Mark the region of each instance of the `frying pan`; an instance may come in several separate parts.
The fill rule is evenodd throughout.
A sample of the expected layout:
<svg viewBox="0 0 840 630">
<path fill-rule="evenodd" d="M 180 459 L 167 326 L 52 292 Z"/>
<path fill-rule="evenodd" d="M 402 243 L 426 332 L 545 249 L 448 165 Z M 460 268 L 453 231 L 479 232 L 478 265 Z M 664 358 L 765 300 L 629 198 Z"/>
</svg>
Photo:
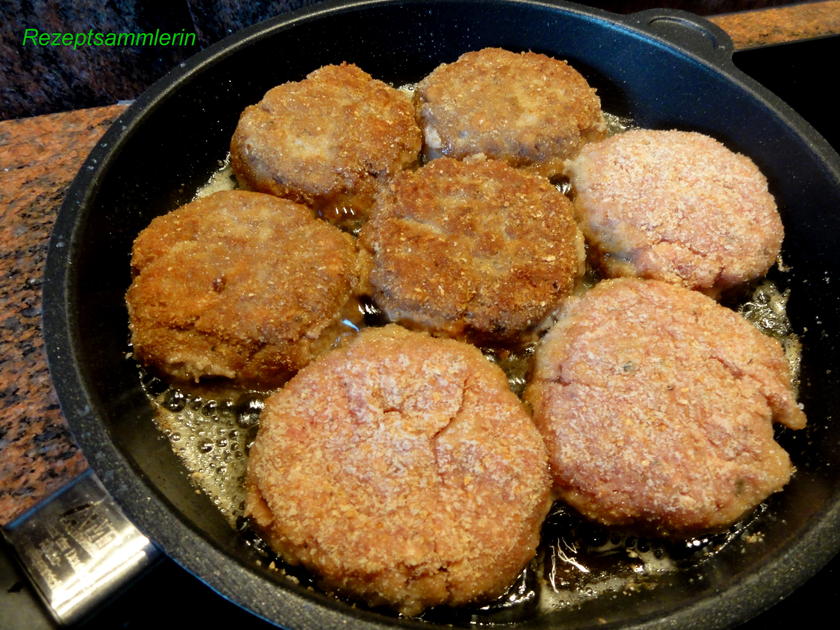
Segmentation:
<svg viewBox="0 0 840 630">
<path fill-rule="evenodd" d="M 731 43 L 721 30 L 683 12 L 653 10 L 622 17 L 564 2 L 456 1 L 353 2 L 321 5 L 247 28 L 190 59 L 152 86 L 118 119 L 90 155 L 70 189 L 56 223 L 47 261 L 44 300 L 44 326 L 51 371 L 63 410 L 90 463 L 131 520 L 165 552 L 221 594 L 278 625 L 300 628 L 430 627 L 426 623 L 357 608 L 311 590 L 258 565 L 256 553 L 226 523 L 207 499 L 193 490 L 182 467 L 153 425 L 151 408 L 140 387 L 136 366 L 127 357 L 127 318 L 123 296 L 130 281 L 129 252 L 134 237 L 152 218 L 188 201 L 224 157 L 240 112 L 275 84 L 300 78 L 321 65 L 350 60 L 381 80 L 399 84 L 414 81 L 466 51 L 492 46 L 541 52 L 568 60 L 597 88 L 606 111 L 630 117 L 642 127 L 691 129 L 709 134 L 753 158 L 767 176 L 787 230 L 782 255 L 787 271 L 773 271 L 773 280 L 790 294 L 788 315 L 803 344 L 800 398 L 809 417 L 810 427 L 796 435 L 782 431 L 779 437 L 798 469 L 785 491 L 770 498 L 759 520 L 759 542 L 732 544 L 705 563 L 665 576 L 654 590 L 593 598 L 576 608 L 536 612 L 515 624 L 523 628 L 631 627 L 636 628 L 717 628 L 744 621 L 803 583 L 840 549 L 840 426 L 832 421 L 840 409 L 837 357 L 840 280 L 835 235 L 840 233 L 840 159 L 830 146 L 786 105 L 733 67 Z M 465 622 L 453 612 L 452 623 Z"/>
</svg>

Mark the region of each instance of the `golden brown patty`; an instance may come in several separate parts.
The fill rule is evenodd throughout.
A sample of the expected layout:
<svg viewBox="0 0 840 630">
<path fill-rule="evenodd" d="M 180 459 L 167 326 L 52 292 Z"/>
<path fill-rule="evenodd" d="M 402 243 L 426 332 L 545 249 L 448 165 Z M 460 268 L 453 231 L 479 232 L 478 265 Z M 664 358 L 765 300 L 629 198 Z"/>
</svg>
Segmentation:
<svg viewBox="0 0 840 630">
<path fill-rule="evenodd" d="M 361 244 L 372 253 L 373 265 L 370 277 L 374 299 L 393 321 L 458 337 L 510 339 L 544 319 L 571 291 L 582 267 L 583 249 L 582 238 L 572 216 L 571 203 L 545 179 L 515 169 L 499 161 L 474 159 L 463 162 L 441 157 L 416 171 L 400 173 L 378 198 L 372 218 L 361 232 Z"/>
<path fill-rule="evenodd" d="M 322 586 L 358 597 L 371 605 L 387 604 L 406 614 L 415 614 L 432 605 L 457 605 L 499 596 L 535 553 L 542 521 L 549 507 L 549 481 L 545 451 L 539 435 L 519 400 L 509 390 L 504 374 L 473 347 L 453 340 L 437 339 L 394 326 L 364 330 L 347 345 L 314 361 L 266 401 L 257 438 L 250 453 L 247 510 L 272 546 L 289 562 L 306 566 L 320 576 Z"/>
<path fill-rule="evenodd" d="M 261 102 L 244 110 L 231 142 L 231 163 L 238 179 L 253 189 L 288 198 L 315 208 L 325 219 L 350 226 L 365 217 L 377 187 L 383 180 L 418 160 L 422 138 L 414 118 L 413 107 L 407 95 L 373 78 L 353 64 L 325 66 L 310 73 L 304 81 L 285 83 L 268 91 Z"/>
<path fill-rule="evenodd" d="M 419 84 L 416 91 L 418 115 L 424 130 L 426 155 L 431 158 L 443 155 L 458 158 L 480 153 L 549 177 L 563 172 L 563 162 L 576 154 L 585 142 L 603 137 L 605 129 L 599 98 L 583 77 L 564 61 L 529 52 L 517 54 L 496 47 L 463 54 L 455 63 L 441 65 Z"/>
<path fill-rule="evenodd" d="M 547 444 L 555 485 L 561 497 L 585 515 L 608 525 L 628 527 L 658 535 L 682 535 L 717 529 L 730 524 L 786 483 L 793 471 L 787 453 L 773 440 L 773 420 L 795 429 L 805 426 L 805 416 L 795 402 L 786 361 L 778 342 L 758 332 L 739 315 L 702 294 L 659 281 L 622 279 L 603 281 L 580 298 L 572 298 L 563 309 L 562 318 L 544 338 L 537 351 L 534 377 L 525 394 Z"/>
<path fill-rule="evenodd" d="M 358 306 L 351 296 L 359 283 L 358 256 L 352 237 L 312 216 L 310 209 L 269 195 L 240 191 L 225 191 L 194 201 L 152 221 L 134 242 L 132 261 L 135 278 L 126 295 L 135 356 L 142 362 L 178 380 L 197 380 L 202 377 L 225 377 L 247 386 L 268 387 L 277 385 L 333 343 L 343 327 L 338 321 L 344 317 L 358 318 Z"/>
<path fill-rule="evenodd" d="M 631 275 L 664 280 L 713 294 L 765 274 L 778 255 L 783 235 L 782 224 L 765 178 L 749 158 L 732 152 L 712 138 L 695 132 L 634 130 L 586 146 L 569 166 L 569 173 L 575 192 L 575 205 L 583 231 L 607 274 L 614 277 Z"/>
</svg>

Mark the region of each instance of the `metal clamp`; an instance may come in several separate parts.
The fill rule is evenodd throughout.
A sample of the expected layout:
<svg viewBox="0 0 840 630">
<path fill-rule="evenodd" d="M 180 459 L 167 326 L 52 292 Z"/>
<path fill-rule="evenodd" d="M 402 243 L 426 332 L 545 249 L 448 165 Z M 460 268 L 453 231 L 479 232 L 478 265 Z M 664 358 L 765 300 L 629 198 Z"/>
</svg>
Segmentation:
<svg viewBox="0 0 840 630">
<path fill-rule="evenodd" d="M 22 565 L 47 607 L 60 625 L 76 623 L 155 561 L 161 552 L 128 520 L 93 472 L 89 470 L 6 526 L 2 532 L 14 548 Z"/>
</svg>

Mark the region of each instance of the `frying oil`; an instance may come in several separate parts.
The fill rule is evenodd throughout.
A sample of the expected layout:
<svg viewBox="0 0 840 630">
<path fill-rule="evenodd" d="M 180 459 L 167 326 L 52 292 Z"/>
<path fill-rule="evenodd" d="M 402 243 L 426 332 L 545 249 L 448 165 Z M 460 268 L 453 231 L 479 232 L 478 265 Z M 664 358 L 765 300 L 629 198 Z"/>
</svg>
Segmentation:
<svg viewBox="0 0 840 630">
<path fill-rule="evenodd" d="M 420 616 L 425 620 L 452 623 L 453 616 L 466 624 L 506 623 L 529 618 L 540 612 L 572 608 L 605 595 L 616 595 L 657 587 L 657 580 L 677 570 L 701 564 L 743 536 L 764 510 L 763 506 L 725 532 L 678 541 L 638 538 L 590 523 L 559 502 L 554 505 L 543 527 L 542 541 L 536 557 L 499 599 L 485 606 L 456 609 L 431 609 Z M 246 524 L 244 517 L 244 482 L 248 450 L 254 439 L 266 392 L 241 390 L 216 384 L 175 387 L 144 374 L 141 380 L 156 412 L 157 425 L 185 466 L 195 486 L 213 502 L 232 527 L 240 530 L 247 541 L 265 557 L 264 562 L 303 583 L 311 582 L 303 570 L 287 566 Z M 763 281 L 738 308 L 754 325 L 785 342 L 792 366 L 798 364 L 798 343 L 784 312 L 786 296 L 771 283 Z M 517 348 L 481 348 L 486 357 L 506 372 L 511 390 L 522 395 L 537 344 L 536 340 Z M 388 323 L 384 315 L 372 302 L 361 302 L 365 326 L 380 326 Z"/>
<path fill-rule="evenodd" d="M 248 450 L 256 435 L 259 414 L 263 406 L 264 393 L 250 390 L 239 390 L 217 384 L 192 385 L 187 388 L 167 385 L 158 379 L 142 373 L 141 381 L 154 409 L 157 426 L 189 473 L 192 483 L 210 499 L 233 528 L 244 513 L 244 481 Z"/>
<path fill-rule="evenodd" d="M 230 154 L 228 154 L 220 164 L 219 168 L 213 173 L 206 183 L 197 190 L 192 200 L 194 200 L 208 196 L 216 192 L 239 189 L 240 187 L 233 172 L 232 166 L 230 162 Z"/>
<path fill-rule="evenodd" d="M 756 285 L 750 296 L 742 303 L 736 309 L 740 314 L 762 332 L 778 340 L 782 346 L 787 360 L 794 388 L 798 390 L 801 355 L 801 345 L 797 335 L 793 332 L 786 309 L 790 291 L 781 292 L 773 282 L 765 280 Z"/>
<path fill-rule="evenodd" d="M 701 564 L 738 539 L 750 539 L 744 535 L 764 510 L 762 505 L 747 519 L 721 533 L 678 541 L 637 538 L 590 523 L 559 502 L 554 505 L 544 525 L 541 545 L 534 560 L 527 566 L 502 597 L 486 606 L 427 610 L 420 618 L 430 621 L 471 623 L 476 624 L 516 622 L 542 612 L 578 606 L 599 596 L 655 588 L 658 579 L 677 570 Z M 195 487 L 209 497 L 233 528 L 239 529 L 246 540 L 265 557 L 265 564 L 274 567 L 301 583 L 313 583 L 303 570 L 286 566 L 248 526 L 244 516 L 244 482 L 248 451 L 255 437 L 266 392 L 239 389 L 217 384 L 169 385 L 141 370 L 141 383 L 155 410 L 156 423 L 187 470 Z M 788 294 L 779 291 L 772 282 L 764 280 L 734 308 L 761 331 L 781 341 L 795 378 L 799 368 L 800 345 L 785 312 Z M 482 354 L 506 372 L 511 391 L 522 396 L 538 342 L 535 338 L 513 348 L 483 347 Z M 195 199 L 220 191 L 239 188 L 227 157 L 204 185 L 197 190 Z M 360 305 L 366 326 L 382 326 L 389 321 L 372 301 L 363 299 Z M 605 118 L 609 135 L 633 128 L 631 120 L 606 113 Z M 575 293 L 585 292 L 600 279 L 590 267 Z M 568 181 L 554 182 L 562 192 L 569 193 Z M 410 93 L 412 84 L 399 88 Z"/>
</svg>

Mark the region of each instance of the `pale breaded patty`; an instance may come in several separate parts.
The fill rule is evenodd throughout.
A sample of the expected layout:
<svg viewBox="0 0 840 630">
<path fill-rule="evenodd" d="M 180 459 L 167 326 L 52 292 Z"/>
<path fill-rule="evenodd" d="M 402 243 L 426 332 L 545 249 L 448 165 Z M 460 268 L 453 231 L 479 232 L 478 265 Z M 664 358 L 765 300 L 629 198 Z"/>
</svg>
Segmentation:
<svg viewBox="0 0 840 630">
<path fill-rule="evenodd" d="M 433 605 L 457 605 L 500 596 L 535 553 L 542 523 L 550 504 L 550 483 L 544 446 L 524 407 L 508 387 L 505 375 L 474 347 L 391 326 L 365 329 L 346 345 L 317 359 L 266 400 L 259 431 L 249 456 L 247 512 L 273 548 L 292 564 L 302 564 L 317 574 L 321 585 L 375 605 L 386 605 L 412 616 Z"/>
<path fill-rule="evenodd" d="M 202 198 L 156 219 L 135 239 L 131 264 L 135 276 L 126 296 L 129 311 L 134 353 L 138 360 L 165 375 L 181 381 L 197 381 L 204 377 L 223 377 L 249 387 L 274 387 L 331 345 L 343 329 L 340 319 L 360 320 L 359 309 L 353 295 L 360 283 L 360 270 L 356 247 L 352 237 L 312 216 L 311 209 L 265 194 L 241 191 L 224 191 Z"/>
<path fill-rule="evenodd" d="M 362 244 L 372 255 L 372 269 L 369 277 L 374 299 L 392 321 L 446 335 L 480 341 L 488 339 L 510 341 L 545 318 L 571 292 L 583 266 L 583 239 L 573 219 L 571 203 L 545 179 L 519 170 L 498 161 L 472 158 L 464 162 L 442 157 L 415 171 L 400 173 L 378 197 L 372 217 L 359 236 Z"/>
<path fill-rule="evenodd" d="M 487 48 L 464 54 L 455 62 L 441 65 L 417 85 L 416 94 L 418 116 L 424 131 L 426 156 L 432 158 L 442 155 L 457 158 L 478 154 L 505 161 L 515 167 L 524 167 L 547 178 L 563 173 L 564 161 L 576 155 L 584 143 L 604 136 L 606 130 L 598 96 L 582 76 L 566 62 L 532 52 L 516 53 L 497 48 Z"/>
<path fill-rule="evenodd" d="M 314 207 L 325 219 L 351 227 L 365 218 L 377 187 L 381 182 L 402 169 L 417 163 L 423 137 L 416 123 L 410 97 L 378 80 L 351 64 L 325 66 L 312 72 L 303 81 L 286 83 L 269 90 L 259 103 L 244 109 L 231 142 L 231 163 L 238 179 L 252 189 L 284 197 Z"/>
<path fill-rule="evenodd" d="M 562 498 L 585 515 L 604 524 L 634 529 L 644 534 L 680 536 L 718 529 L 729 525 L 786 484 L 793 470 L 787 453 L 773 440 L 773 421 L 795 429 L 805 426 L 805 416 L 797 405 L 791 385 L 788 366 L 777 341 L 760 333 L 740 316 L 700 293 L 659 281 L 626 278 L 603 281 L 581 297 L 569 299 L 560 319 L 537 348 L 534 376 L 525 394 L 547 445 L 556 489 Z"/>
<path fill-rule="evenodd" d="M 584 233 L 605 273 L 610 276 L 637 276 L 668 281 L 713 295 L 764 274 L 778 257 L 783 236 L 783 227 L 765 177 L 748 157 L 734 153 L 713 138 L 694 132 L 642 130 L 632 130 L 586 146 L 568 168 L 575 195 L 575 207 Z"/>
</svg>

